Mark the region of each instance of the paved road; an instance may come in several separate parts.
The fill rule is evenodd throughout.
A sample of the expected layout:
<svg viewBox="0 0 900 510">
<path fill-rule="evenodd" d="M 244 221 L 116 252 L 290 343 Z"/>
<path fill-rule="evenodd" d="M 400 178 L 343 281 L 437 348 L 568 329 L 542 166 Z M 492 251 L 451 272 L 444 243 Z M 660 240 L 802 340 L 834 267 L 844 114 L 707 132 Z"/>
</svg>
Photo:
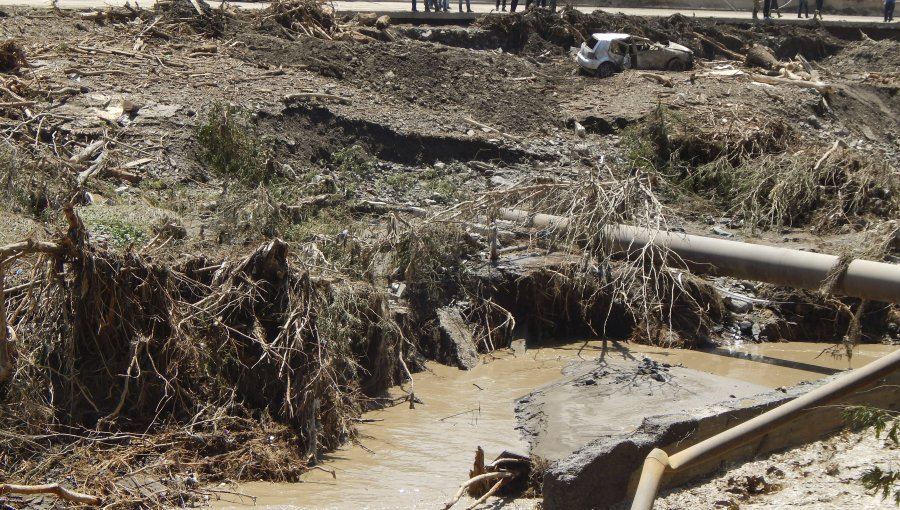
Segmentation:
<svg viewBox="0 0 900 510">
<path fill-rule="evenodd" d="M 649 17 L 656 16 L 663 17 L 678 13 L 688 16 L 734 20 L 735 19 L 750 19 L 750 10 L 728 10 L 674 9 L 621 8 L 605 7 L 606 11 Z M 410 1 L 377 1 L 355 0 L 333 2 L 338 11 L 383 12 L 410 12 Z M 127 0 L 58 0 L 59 7 L 65 9 L 95 9 L 113 6 L 123 6 Z M 825 15 L 825 21 L 835 21 L 857 23 L 871 23 L 882 21 L 876 16 Z M 47 0 L 0 0 L 0 6 L 16 6 L 49 7 L 51 3 Z M 494 2 L 472 1 L 472 10 L 478 14 L 493 12 Z M 251 9 L 263 7 L 268 4 L 263 3 L 229 2 L 229 4 L 243 8 Z M 802 23 L 811 23 L 811 20 L 799 20 L 786 11 L 780 22 L 796 21 Z M 591 12 L 599 8 L 593 5 L 576 6 L 577 9 L 586 12 Z M 138 3 L 145 7 L 152 5 L 155 0 L 132 0 L 132 3 Z M 457 7 L 459 0 L 451 0 L 451 15 Z M 418 0 L 420 12 L 423 8 L 422 0 Z M 519 1 L 524 7 L 524 0 Z"/>
</svg>

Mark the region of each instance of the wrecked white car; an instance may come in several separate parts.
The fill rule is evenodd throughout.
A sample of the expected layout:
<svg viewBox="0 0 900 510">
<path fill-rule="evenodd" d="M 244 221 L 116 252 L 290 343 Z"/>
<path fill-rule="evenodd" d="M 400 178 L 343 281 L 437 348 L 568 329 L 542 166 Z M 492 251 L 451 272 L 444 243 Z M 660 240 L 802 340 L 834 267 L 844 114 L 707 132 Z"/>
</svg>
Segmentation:
<svg viewBox="0 0 900 510">
<path fill-rule="evenodd" d="M 626 69 L 683 71 L 693 66 L 693 54 L 691 50 L 681 45 L 670 42 L 666 44 L 654 43 L 648 39 L 619 33 L 596 33 L 583 43 L 576 56 L 576 60 L 580 67 L 587 72 L 603 78 L 611 76 L 616 72 Z"/>
</svg>

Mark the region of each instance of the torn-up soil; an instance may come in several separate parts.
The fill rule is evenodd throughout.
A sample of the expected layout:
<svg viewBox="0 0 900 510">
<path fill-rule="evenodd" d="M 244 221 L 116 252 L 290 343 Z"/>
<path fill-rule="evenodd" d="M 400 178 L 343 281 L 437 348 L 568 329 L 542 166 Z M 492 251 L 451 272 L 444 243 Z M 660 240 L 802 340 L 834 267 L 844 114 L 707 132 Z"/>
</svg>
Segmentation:
<svg viewBox="0 0 900 510">
<path fill-rule="evenodd" d="M 31 484 L 76 473 L 71 485 L 105 495 L 113 506 L 184 504 L 215 496 L 196 484 L 249 478 L 294 479 L 325 451 L 354 436 L 353 421 L 364 407 L 399 403 L 383 395 L 384 388 L 409 378 L 426 357 L 449 361 L 437 310 L 449 307 L 471 327 L 471 340 L 482 353 L 506 346 L 515 337 L 550 338 L 589 333 L 681 346 L 742 340 L 897 341 L 897 313 L 893 307 L 693 276 L 677 268 L 654 270 L 658 253 L 624 262 L 589 233 L 616 221 L 897 262 L 898 148 L 896 41 L 842 40 L 811 27 L 730 27 L 676 16 L 654 20 L 570 11 L 483 17 L 473 29 L 385 28 L 338 18 L 318 2 L 280 2 L 260 12 L 233 12 L 178 0 L 149 11 L 129 7 L 100 12 L 12 9 L 0 21 L 0 111 L 4 244 L 0 263 L 9 333 L 0 338 L 0 414 L 13 430 L 0 457 L 3 477 Z M 652 78 L 629 70 L 604 81 L 577 73 L 568 52 L 585 34 L 600 30 L 624 31 L 686 44 L 700 57 L 694 70 Z M 566 234 L 501 221 L 496 212 L 506 206 L 571 216 L 580 227 Z M 781 61 L 780 70 L 748 69 L 739 58 L 754 44 L 766 44 Z M 157 480 L 152 490 L 134 492 L 134 474 Z M 411 388 L 402 405 L 416 402 Z"/>
</svg>

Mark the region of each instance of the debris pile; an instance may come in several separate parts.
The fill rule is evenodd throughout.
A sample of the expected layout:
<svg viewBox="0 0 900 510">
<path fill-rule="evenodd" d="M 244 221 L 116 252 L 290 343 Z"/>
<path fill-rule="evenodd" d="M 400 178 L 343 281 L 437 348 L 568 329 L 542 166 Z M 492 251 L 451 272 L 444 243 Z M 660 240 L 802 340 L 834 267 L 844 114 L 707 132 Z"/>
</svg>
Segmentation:
<svg viewBox="0 0 900 510">
<path fill-rule="evenodd" d="M 8 39 L 0 43 L 0 73 L 7 74 L 19 74 L 20 69 L 29 67 L 25 52 L 14 39 Z"/>
<path fill-rule="evenodd" d="M 228 17 L 224 9 L 224 4 L 218 9 L 214 9 L 204 0 L 166 0 L 155 3 L 154 11 L 161 15 L 166 25 L 172 26 L 176 29 L 182 29 L 189 33 L 198 33 L 210 37 L 219 37 L 224 34 Z M 141 14 L 137 10 L 134 14 Z"/>
<path fill-rule="evenodd" d="M 331 41 L 345 41 L 361 43 L 370 43 L 377 39 L 356 29 L 360 27 L 375 27 L 378 40 L 390 25 L 390 18 L 386 16 L 377 17 L 373 15 L 357 15 L 355 23 L 342 23 L 337 20 L 333 6 L 324 0 L 277 0 L 259 13 L 258 23 L 264 27 L 274 23 L 280 32 L 290 40 L 296 40 L 301 37 L 311 37 Z M 391 39 L 386 34 L 384 38 Z"/>
<path fill-rule="evenodd" d="M 364 404 L 363 385 L 380 391 L 396 382 L 401 333 L 391 317 L 382 294 L 365 287 L 315 281 L 303 267 L 288 263 L 288 246 L 280 240 L 270 241 L 240 260 L 213 261 L 200 257 L 169 265 L 137 252 L 114 253 L 93 247 L 73 206 L 66 207 L 71 226 L 65 238 L 55 243 L 25 242 L 1 248 L 6 260 L 19 258 L 2 304 L 14 340 L 1 339 L 0 371 L 3 375 L 4 403 L 0 415 L 12 433 L 2 437 L 3 449 L 33 469 L 47 469 L 26 459 L 50 459 L 116 504 L 130 499 L 129 480 L 148 480 L 159 487 L 143 495 L 163 505 L 209 495 L 188 484 L 182 493 L 172 487 L 185 465 L 208 481 L 255 478 L 293 481 L 315 461 L 320 451 L 333 449 L 353 437 L 352 422 Z M 100 467 L 89 461 L 97 440 L 117 464 Z M 85 438 L 69 435 L 68 430 L 95 430 Z M 13 471 L 26 467 L 11 463 Z"/>
</svg>

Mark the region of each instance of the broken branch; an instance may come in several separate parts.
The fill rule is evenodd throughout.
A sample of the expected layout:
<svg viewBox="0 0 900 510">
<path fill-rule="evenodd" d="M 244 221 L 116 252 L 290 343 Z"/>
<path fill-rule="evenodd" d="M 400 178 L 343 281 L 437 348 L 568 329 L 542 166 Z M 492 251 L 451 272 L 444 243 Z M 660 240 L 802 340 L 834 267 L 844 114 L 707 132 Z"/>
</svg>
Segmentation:
<svg viewBox="0 0 900 510">
<path fill-rule="evenodd" d="M 350 100 L 346 97 L 324 93 L 292 93 L 284 96 L 282 100 L 284 102 L 289 102 L 301 99 L 307 99 L 311 98 L 322 99 L 328 99 L 335 100 L 344 104 L 350 104 Z"/>
<path fill-rule="evenodd" d="M 16 101 L 14 102 L 10 102 L 0 103 L 0 107 L 18 107 L 33 106 L 37 104 L 36 102 L 32 101 Z"/>
<path fill-rule="evenodd" d="M 4 285 L 5 277 L 5 268 L 0 264 L 0 385 L 8 380 L 12 374 L 12 362 L 8 347 L 8 332 Z"/>
<path fill-rule="evenodd" d="M 479 482 L 487 480 L 512 478 L 514 474 L 510 472 L 500 471 L 484 473 L 472 478 L 463 484 L 451 500 L 445 503 L 443 510 L 449 510 L 461 498 L 465 491 L 469 486 Z"/>
<path fill-rule="evenodd" d="M 695 35 L 702 41 L 712 46 L 721 53 L 739 61 L 744 61 L 745 55 L 740 54 L 730 50 L 718 43 L 695 32 Z"/>
<path fill-rule="evenodd" d="M 471 510 L 484 502 L 491 496 L 497 492 L 504 484 L 508 482 L 509 477 L 504 477 L 499 480 L 491 487 L 489 491 L 482 496 L 470 505 L 468 506 L 466 510 Z"/>
<path fill-rule="evenodd" d="M 815 171 L 819 170 L 822 165 L 838 148 L 842 146 L 847 146 L 842 140 L 837 140 L 828 151 L 826 151 L 822 157 L 817 161 L 813 168 L 814 172 Z"/>
<path fill-rule="evenodd" d="M 62 499 L 86 505 L 95 506 L 99 506 L 102 502 L 102 498 L 73 491 L 65 488 L 56 483 L 51 484 L 33 485 L 0 484 L 0 495 L 8 493 L 21 494 L 52 494 Z"/>
<path fill-rule="evenodd" d="M 56 243 L 39 241 L 27 240 L 9 244 L 4 246 L 0 246 L 0 259 L 7 259 L 11 257 L 15 257 L 27 253 L 44 253 L 55 254 L 62 251 L 62 246 Z"/>
<path fill-rule="evenodd" d="M 640 76 L 651 81 L 656 81 L 657 83 L 669 88 L 673 88 L 674 85 L 670 78 L 660 75 L 654 73 L 640 72 L 639 75 Z"/>
<path fill-rule="evenodd" d="M 829 94 L 832 90 L 831 86 L 821 82 L 808 81 L 802 80 L 794 80 L 769 76 L 758 74 L 749 74 L 750 80 L 754 82 L 762 83 L 772 85 L 790 85 L 805 88 L 814 89 L 823 94 Z"/>
<path fill-rule="evenodd" d="M 471 124 L 488 131 L 493 132 L 508 139 L 518 142 L 521 140 L 517 137 L 513 136 L 503 132 L 497 129 L 482 123 L 470 118 L 464 118 L 465 121 Z"/>
</svg>

